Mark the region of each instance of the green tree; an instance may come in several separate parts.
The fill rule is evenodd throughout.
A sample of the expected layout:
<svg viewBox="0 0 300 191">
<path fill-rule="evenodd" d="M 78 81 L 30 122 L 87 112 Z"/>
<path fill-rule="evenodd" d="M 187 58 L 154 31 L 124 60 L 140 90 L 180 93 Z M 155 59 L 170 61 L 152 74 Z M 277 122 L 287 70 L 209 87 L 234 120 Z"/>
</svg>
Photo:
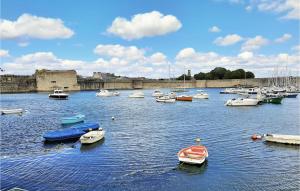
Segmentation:
<svg viewBox="0 0 300 191">
<path fill-rule="evenodd" d="M 197 80 L 205 80 L 206 78 L 206 74 L 202 72 L 198 72 L 200 73 L 194 75 L 194 78 Z"/>
<path fill-rule="evenodd" d="M 217 67 L 211 71 L 210 72 L 212 76 L 213 79 L 223 79 L 227 70 L 225 68 L 221 67 Z"/>
<path fill-rule="evenodd" d="M 246 78 L 255 78 L 255 77 L 254 73 L 253 73 L 249 71 L 247 71 L 246 74 Z"/>
</svg>

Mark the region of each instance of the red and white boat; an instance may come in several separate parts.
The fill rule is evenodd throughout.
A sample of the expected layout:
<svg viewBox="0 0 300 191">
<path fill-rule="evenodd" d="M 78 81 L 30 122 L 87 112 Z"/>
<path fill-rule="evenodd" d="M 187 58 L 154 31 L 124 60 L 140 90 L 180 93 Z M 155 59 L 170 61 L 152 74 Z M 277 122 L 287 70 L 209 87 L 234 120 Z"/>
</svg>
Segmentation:
<svg viewBox="0 0 300 191">
<path fill-rule="evenodd" d="M 208 152 L 205 146 L 191 146 L 180 150 L 177 155 L 180 162 L 191 164 L 201 164 L 205 161 L 208 156 Z"/>
</svg>

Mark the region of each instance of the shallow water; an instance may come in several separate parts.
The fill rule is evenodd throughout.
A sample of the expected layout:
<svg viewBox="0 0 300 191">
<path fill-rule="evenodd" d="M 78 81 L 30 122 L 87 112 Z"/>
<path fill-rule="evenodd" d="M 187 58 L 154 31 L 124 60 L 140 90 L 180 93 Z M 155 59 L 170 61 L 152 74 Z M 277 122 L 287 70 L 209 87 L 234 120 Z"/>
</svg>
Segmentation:
<svg viewBox="0 0 300 191">
<path fill-rule="evenodd" d="M 219 95 L 220 89 L 207 89 L 210 96 L 210 100 L 196 100 L 192 102 L 180 102 L 166 104 L 156 103 L 151 95 L 154 90 L 144 90 L 146 98 L 142 99 L 131 99 L 127 96 L 133 91 L 121 91 L 121 96 L 102 98 L 96 97 L 94 91 L 71 93 L 69 100 L 50 100 L 44 93 L 20 94 L 7 94 L 1 95 L 1 108 L 23 108 L 29 111 L 22 116 L 12 115 L 0 116 L 1 126 L 1 189 L 5 190 L 15 187 L 19 187 L 30 190 L 283 190 L 298 190 L 300 185 L 300 151 L 299 147 L 266 143 L 259 141 L 253 142 L 249 137 L 255 133 L 262 133 L 300 134 L 299 118 L 300 114 L 299 107 L 300 99 L 284 99 L 281 105 L 267 104 L 255 107 L 224 107 L 224 102 L 235 95 Z M 71 142 L 63 144 L 44 144 L 42 136 L 47 131 L 65 128 L 60 125 L 60 118 L 78 113 L 85 114 L 87 121 L 100 123 L 106 133 L 104 140 L 93 145 L 83 146 L 78 142 Z M 197 137 L 201 137 L 201 142 L 207 147 L 209 154 L 207 162 L 200 167 L 179 164 L 176 154 L 181 148 L 192 145 Z M 197 93 L 194 88 L 189 93 Z M 115 120 L 110 120 L 113 115 Z"/>
</svg>

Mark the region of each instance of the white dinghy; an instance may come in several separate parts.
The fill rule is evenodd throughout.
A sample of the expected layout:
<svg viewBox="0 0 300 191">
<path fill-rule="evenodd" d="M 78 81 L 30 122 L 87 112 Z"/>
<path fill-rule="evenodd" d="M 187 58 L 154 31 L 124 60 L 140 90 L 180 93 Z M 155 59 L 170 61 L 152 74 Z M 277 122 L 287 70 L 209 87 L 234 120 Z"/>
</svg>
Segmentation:
<svg viewBox="0 0 300 191">
<path fill-rule="evenodd" d="M 0 109 L 0 111 L 1 115 L 10 114 L 20 114 L 20 115 L 24 113 L 25 111 L 24 110 L 19 108 L 20 109 Z"/>
<path fill-rule="evenodd" d="M 275 134 L 267 134 L 262 137 L 266 140 L 264 141 L 273 142 L 287 144 L 289 144 L 300 145 L 300 135 L 291 135 Z"/>
<path fill-rule="evenodd" d="M 80 137 L 80 142 L 83 144 L 91 144 L 101 140 L 104 136 L 105 135 L 105 131 L 101 128 L 100 128 L 97 130 L 91 131 L 85 134 Z"/>
<path fill-rule="evenodd" d="M 235 99 L 236 98 L 228 100 L 225 104 L 227 106 L 256 106 L 259 102 L 259 100 L 258 99 L 246 98 L 239 98 Z"/>
</svg>

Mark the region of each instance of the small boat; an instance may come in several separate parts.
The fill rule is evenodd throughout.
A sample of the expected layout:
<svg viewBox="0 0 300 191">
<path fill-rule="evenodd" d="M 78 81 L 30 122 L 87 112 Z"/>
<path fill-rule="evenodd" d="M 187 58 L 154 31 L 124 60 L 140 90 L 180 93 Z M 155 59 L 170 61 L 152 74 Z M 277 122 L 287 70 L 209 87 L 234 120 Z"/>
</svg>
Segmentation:
<svg viewBox="0 0 300 191">
<path fill-rule="evenodd" d="M 140 91 L 137 91 L 132 94 L 128 96 L 130 97 L 128 98 L 144 98 L 144 93 Z"/>
<path fill-rule="evenodd" d="M 254 106 L 258 105 L 259 101 L 258 99 L 248 98 L 238 98 L 236 99 L 234 98 L 229 100 L 224 104 L 227 106 Z"/>
<path fill-rule="evenodd" d="M 282 95 L 286 98 L 296 98 L 298 94 L 299 93 L 285 93 Z"/>
<path fill-rule="evenodd" d="M 101 89 L 100 91 L 96 93 L 96 96 L 101 97 L 106 97 L 113 96 L 113 93 L 108 91 L 109 90 Z"/>
<path fill-rule="evenodd" d="M 175 103 L 176 99 L 175 101 L 175 98 L 171 98 L 168 96 L 164 96 L 156 98 L 157 103 L 158 102 L 169 103 Z"/>
<path fill-rule="evenodd" d="M 191 164 L 195 164 L 199 165 L 203 163 L 206 159 L 208 156 L 208 152 L 205 146 L 191 146 L 180 150 L 177 155 L 180 162 Z"/>
<path fill-rule="evenodd" d="M 10 114 L 23 114 L 24 112 L 24 110 L 22 109 L 0 109 L 0 111 L 1 115 Z"/>
<path fill-rule="evenodd" d="M 176 93 L 175 92 L 171 92 L 166 95 L 169 96 L 171 98 L 176 99 Z"/>
<path fill-rule="evenodd" d="M 65 124 L 69 124 L 76 123 L 84 121 L 85 117 L 85 115 L 80 114 L 70 117 L 66 117 L 62 118 L 62 122 L 60 123 Z"/>
<path fill-rule="evenodd" d="M 273 142 L 287 144 L 289 144 L 300 145 L 300 135 L 290 135 L 274 134 L 267 134 L 262 137 L 266 140 L 264 141 Z"/>
<path fill-rule="evenodd" d="M 193 97 L 191 96 L 183 95 L 179 95 L 181 96 L 177 96 L 176 99 L 178 101 L 192 101 Z"/>
<path fill-rule="evenodd" d="M 121 94 L 119 93 L 121 92 L 115 91 L 113 93 L 114 96 L 119 96 Z"/>
<path fill-rule="evenodd" d="M 197 94 L 193 96 L 193 98 L 198 99 L 208 99 L 209 97 L 209 95 L 205 92 L 202 90 L 196 90 L 200 93 L 197 93 Z"/>
<path fill-rule="evenodd" d="M 153 94 L 151 95 L 154 97 L 160 97 L 164 95 L 160 90 L 155 90 Z"/>
<path fill-rule="evenodd" d="M 80 137 L 80 142 L 83 144 L 91 144 L 101 140 L 104 136 L 105 135 L 105 131 L 101 128 L 97 129 L 99 130 L 94 130 L 89 132 L 85 134 Z"/>
<path fill-rule="evenodd" d="M 264 98 L 262 102 L 265 103 L 280 104 L 281 104 L 281 102 L 283 98 L 284 97 L 267 97 L 265 98 Z"/>
<path fill-rule="evenodd" d="M 84 134 L 90 130 L 95 130 L 99 128 L 99 124 L 97 123 L 85 123 L 81 124 L 78 124 L 66 129 L 59 130 L 47 132 L 43 135 L 45 141 L 53 142 L 58 141 L 65 141 L 69 140 L 78 139 Z"/>
<path fill-rule="evenodd" d="M 64 91 L 57 89 L 55 89 L 53 94 L 49 94 L 49 98 L 58 99 L 68 99 L 69 94 L 65 93 L 62 92 Z"/>
<path fill-rule="evenodd" d="M 176 88 L 172 89 L 172 92 L 186 92 L 188 91 L 184 88 Z"/>
</svg>

